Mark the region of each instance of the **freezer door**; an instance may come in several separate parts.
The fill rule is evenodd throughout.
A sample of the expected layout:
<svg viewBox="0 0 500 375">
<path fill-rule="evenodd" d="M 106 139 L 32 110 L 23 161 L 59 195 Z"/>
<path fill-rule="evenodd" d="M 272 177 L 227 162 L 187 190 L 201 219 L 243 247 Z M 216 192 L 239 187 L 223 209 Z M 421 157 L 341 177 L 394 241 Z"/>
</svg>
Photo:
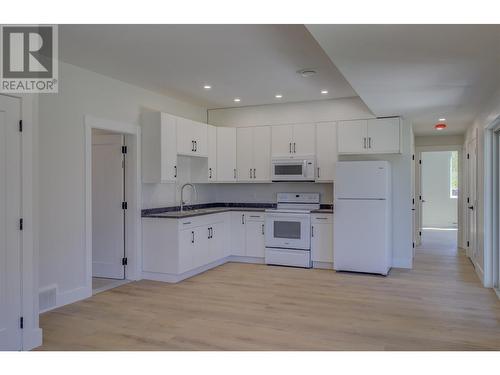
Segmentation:
<svg viewBox="0 0 500 375">
<path fill-rule="evenodd" d="M 334 232 L 334 270 L 387 274 L 390 268 L 391 258 L 391 240 L 389 234 L 389 207 L 386 201 L 380 200 L 338 200 L 335 209 Z"/>
<path fill-rule="evenodd" d="M 354 199 L 358 198 L 369 199 L 387 199 L 390 194 L 390 164 L 386 161 L 353 161 L 347 162 L 337 162 L 336 167 L 335 190 L 336 199 L 349 198 Z"/>
</svg>

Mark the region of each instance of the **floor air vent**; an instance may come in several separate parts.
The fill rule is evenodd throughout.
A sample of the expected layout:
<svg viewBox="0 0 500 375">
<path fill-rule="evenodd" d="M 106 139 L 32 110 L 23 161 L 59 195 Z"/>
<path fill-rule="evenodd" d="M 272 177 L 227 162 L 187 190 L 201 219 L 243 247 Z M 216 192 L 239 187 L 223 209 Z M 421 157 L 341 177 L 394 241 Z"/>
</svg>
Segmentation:
<svg viewBox="0 0 500 375">
<path fill-rule="evenodd" d="M 56 307 L 57 286 L 56 285 L 52 285 L 40 290 L 39 297 L 39 309 L 40 313 L 44 313 L 42 312 L 48 311 Z"/>
</svg>

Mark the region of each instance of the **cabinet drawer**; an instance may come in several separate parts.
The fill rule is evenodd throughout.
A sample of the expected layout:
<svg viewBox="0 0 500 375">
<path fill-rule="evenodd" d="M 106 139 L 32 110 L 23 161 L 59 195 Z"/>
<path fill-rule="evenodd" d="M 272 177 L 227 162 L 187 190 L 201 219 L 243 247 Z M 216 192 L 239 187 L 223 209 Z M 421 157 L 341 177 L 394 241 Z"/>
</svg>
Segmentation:
<svg viewBox="0 0 500 375">
<path fill-rule="evenodd" d="M 311 222 L 320 224 L 323 223 L 333 223 L 333 214 L 312 214 L 311 217 Z"/>
<path fill-rule="evenodd" d="M 252 212 L 250 213 L 245 213 L 246 221 L 264 221 L 264 213 L 262 212 Z"/>
</svg>

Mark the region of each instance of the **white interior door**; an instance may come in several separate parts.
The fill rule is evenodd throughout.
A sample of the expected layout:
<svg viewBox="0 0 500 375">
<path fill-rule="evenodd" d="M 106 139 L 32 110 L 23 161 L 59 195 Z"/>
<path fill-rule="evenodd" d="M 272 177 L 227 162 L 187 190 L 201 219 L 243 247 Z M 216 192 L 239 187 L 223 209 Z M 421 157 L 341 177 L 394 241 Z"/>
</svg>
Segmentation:
<svg viewBox="0 0 500 375">
<path fill-rule="evenodd" d="M 21 137 L 18 126 L 20 118 L 20 105 L 18 99 L 0 95 L 0 350 L 22 350 L 22 338 L 20 326 L 21 306 L 21 284 L 22 280 L 21 267 L 21 237 L 20 228 L 21 206 Z"/>
<path fill-rule="evenodd" d="M 468 236 L 468 241 L 467 254 L 475 263 L 477 260 L 477 198 L 477 142 L 475 138 L 469 142 L 468 149 L 468 187 L 467 208 Z"/>
<path fill-rule="evenodd" d="M 99 277 L 121 279 L 125 279 L 125 271 L 122 262 L 125 253 L 124 236 L 124 211 L 121 206 L 124 199 L 124 155 L 122 154 L 123 136 L 119 134 L 107 134 L 105 135 L 93 135 L 92 156 L 92 254 L 93 277 Z"/>
</svg>

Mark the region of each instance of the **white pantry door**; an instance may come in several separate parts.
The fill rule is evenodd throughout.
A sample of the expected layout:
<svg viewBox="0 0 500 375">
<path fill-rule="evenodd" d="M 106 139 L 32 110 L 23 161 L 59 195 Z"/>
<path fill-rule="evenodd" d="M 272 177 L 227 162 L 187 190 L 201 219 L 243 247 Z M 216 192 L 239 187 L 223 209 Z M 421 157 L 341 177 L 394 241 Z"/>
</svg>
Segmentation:
<svg viewBox="0 0 500 375">
<path fill-rule="evenodd" d="M 92 156 L 92 256 L 93 277 L 120 279 L 125 279 L 125 269 L 122 263 L 125 254 L 124 235 L 124 218 L 125 211 L 121 208 L 124 201 L 124 157 L 122 153 L 123 135 L 116 134 L 93 135 Z"/>
<path fill-rule="evenodd" d="M 21 308 L 21 234 L 20 230 L 21 204 L 21 135 L 19 131 L 20 111 L 20 104 L 18 99 L 0 95 L 0 351 L 7 350 L 22 350 L 22 338 L 20 326 Z"/>
</svg>

